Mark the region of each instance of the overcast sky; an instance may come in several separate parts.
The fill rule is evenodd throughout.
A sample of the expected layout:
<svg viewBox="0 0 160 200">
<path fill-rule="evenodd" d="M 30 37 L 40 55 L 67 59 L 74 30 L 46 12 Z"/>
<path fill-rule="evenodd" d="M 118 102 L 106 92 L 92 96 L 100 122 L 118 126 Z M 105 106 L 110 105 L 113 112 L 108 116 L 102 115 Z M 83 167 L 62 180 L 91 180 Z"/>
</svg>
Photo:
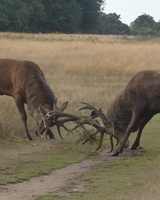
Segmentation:
<svg viewBox="0 0 160 200">
<path fill-rule="evenodd" d="M 128 0 L 106 0 L 106 4 L 104 12 L 107 14 L 110 13 L 114 13 L 114 12 L 119 15 L 119 14 L 121 15 L 121 19 L 120 19 L 122 22 L 127 24 L 130 25 L 130 23 L 134 21 L 137 17 L 145 13 L 153 17 L 156 22 L 158 22 L 160 19 L 160 0 L 132 0 L 134 1 Z"/>
</svg>

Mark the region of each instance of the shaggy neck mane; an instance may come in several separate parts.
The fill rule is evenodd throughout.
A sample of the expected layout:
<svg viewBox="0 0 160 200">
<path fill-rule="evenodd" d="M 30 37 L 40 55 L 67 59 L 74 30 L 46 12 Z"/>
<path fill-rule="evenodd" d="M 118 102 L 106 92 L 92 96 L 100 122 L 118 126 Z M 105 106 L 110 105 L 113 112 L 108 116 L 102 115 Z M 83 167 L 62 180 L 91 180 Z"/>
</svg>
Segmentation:
<svg viewBox="0 0 160 200">
<path fill-rule="evenodd" d="M 50 88 L 45 79 L 42 75 L 35 73 L 34 75 L 34 79 L 33 77 L 31 82 L 30 80 L 27 90 L 27 94 L 28 93 L 27 97 L 27 102 L 29 110 L 33 108 L 36 109 L 41 105 L 49 109 L 51 109 L 53 108 L 53 104 L 55 100 L 55 96 L 53 92 Z"/>
</svg>

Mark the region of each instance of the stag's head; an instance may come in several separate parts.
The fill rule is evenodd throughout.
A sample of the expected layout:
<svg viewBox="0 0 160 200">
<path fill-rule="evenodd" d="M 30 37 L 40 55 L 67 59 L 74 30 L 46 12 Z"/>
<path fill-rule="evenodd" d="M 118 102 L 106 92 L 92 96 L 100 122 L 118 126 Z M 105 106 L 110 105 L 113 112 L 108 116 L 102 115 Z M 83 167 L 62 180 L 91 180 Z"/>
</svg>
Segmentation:
<svg viewBox="0 0 160 200">
<path fill-rule="evenodd" d="M 46 108 L 41 105 L 40 106 L 39 108 L 41 113 L 44 118 L 44 119 L 49 126 L 52 126 L 55 121 L 57 120 L 57 116 L 54 116 L 53 114 L 55 110 L 61 112 L 63 112 L 66 108 L 68 104 L 68 101 L 63 103 L 59 108 L 57 105 L 57 99 L 56 99 L 53 105 L 53 106 L 52 110 Z"/>
<path fill-rule="evenodd" d="M 39 107 L 40 116 L 38 121 L 38 125 L 36 130 L 35 132 L 37 136 L 41 137 L 44 131 L 46 130 L 46 138 L 48 134 L 50 137 L 50 138 L 54 139 L 55 138 L 50 128 L 51 127 L 55 125 L 56 125 L 56 121 L 58 120 L 58 116 L 54 115 L 53 114 L 55 110 L 61 112 L 63 112 L 66 108 L 68 104 L 68 102 L 63 103 L 59 108 L 57 105 L 57 98 L 53 104 L 53 108 L 52 109 L 45 107 L 41 105 Z M 59 131 L 59 127 L 57 126 L 58 131 L 61 138 L 62 138 L 61 133 Z"/>
<path fill-rule="evenodd" d="M 121 143 L 123 139 L 126 132 L 127 126 L 126 122 L 124 123 L 120 120 L 119 120 L 112 121 L 110 117 L 111 115 L 112 117 L 111 113 L 108 113 L 108 111 L 105 117 L 107 122 L 106 125 L 107 130 L 113 132 L 115 136 L 117 139 L 118 143 Z M 126 149 L 129 145 L 129 141 L 128 139 L 125 145 L 125 147 Z M 116 121 L 116 123 L 114 122 Z M 114 120 L 114 117 L 113 118 Z"/>
</svg>

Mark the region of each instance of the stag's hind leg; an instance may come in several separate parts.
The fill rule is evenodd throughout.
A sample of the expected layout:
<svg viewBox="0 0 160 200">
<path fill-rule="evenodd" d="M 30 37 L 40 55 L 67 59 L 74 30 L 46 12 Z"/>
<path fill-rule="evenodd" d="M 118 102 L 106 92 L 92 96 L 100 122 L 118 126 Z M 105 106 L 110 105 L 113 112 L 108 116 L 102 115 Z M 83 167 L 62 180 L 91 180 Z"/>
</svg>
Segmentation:
<svg viewBox="0 0 160 200">
<path fill-rule="evenodd" d="M 154 115 L 150 115 L 145 118 L 144 119 L 140 126 L 137 136 L 131 148 L 133 150 L 137 149 L 137 148 L 140 144 L 140 140 L 142 132 L 142 131 L 145 126 L 150 120 Z"/>
<path fill-rule="evenodd" d="M 14 97 L 16 104 L 21 116 L 22 120 L 24 124 L 25 130 L 25 137 L 26 139 L 31 141 L 32 139 L 29 133 L 27 125 L 27 116 L 24 108 L 24 104 L 22 98 L 18 96 Z"/>
</svg>

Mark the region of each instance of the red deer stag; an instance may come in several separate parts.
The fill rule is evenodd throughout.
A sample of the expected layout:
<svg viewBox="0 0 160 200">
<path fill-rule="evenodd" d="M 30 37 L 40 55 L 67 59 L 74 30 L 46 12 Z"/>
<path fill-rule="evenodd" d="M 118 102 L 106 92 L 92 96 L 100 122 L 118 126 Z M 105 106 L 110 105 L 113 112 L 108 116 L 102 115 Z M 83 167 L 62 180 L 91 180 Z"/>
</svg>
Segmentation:
<svg viewBox="0 0 160 200">
<path fill-rule="evenodd" d="M 30 61 L 23 61 L 8 59 L 0 59 L 0 95 L 7 95 L 13 97 L 22 118 L 24 124 L 25 130 L 25 138 L 28 140 L 32 140 L 28 130 L 27 123 L 27 116 L 25 111 L 24 104 L 28 104 L 28 110 L 32 117 L 34 117 L 37 123 L 37 128 L 35 132 L 37 136 L 41 136 L 46 129 L 46 134 L 48 134 L 51 139 L 55 139 L 54 135 L 50 129 L 49 126 L 45 126 L 46 122 L 48 124 L 53 123 L 49 121 L 44 121 L 44 115 L 47 115 L 48 112 L 53 111 L 53 106 L 58 107 L 55 104 L 56 100 L 55 96 L 53 92 L 50 88 L 45 78 L 43 73 L 37 64 Z M 68 102 L 66 102 L 59 108 L 62 112 L 66 107 Z"/>
<path fill-rule="evenodd" d="M 102 109 L 98 110 L 92 106 L 86 103 L 84 107 L 77 110 L 79 111 L 84 109 L 88 109 L 92 110 L 91 115 L 93 119 L 99 116 L 102 120 L 103 124 L 103 128 L 99 125 L 97 121 L 94 120 L 93 127 L 99 126 L 99 129 L 95 132 L 95 136 L 99 131 L 101 134 L 101 141 L 100 146 L 103 139 L 104 134 L 106 133 L 110 134 L 112 140 L 113 134 L 117 140 L 119 144 L 118 148 L 111 155 L 116 156 L 123 152 L 123 149 L 129 145 L 128 139 L 131 133 L 139 130 L 135 141 L 131 148 L 132 149 L 136 149 L 140 144 L 140 139 L 142 131 L 145 126 L 154 115 L 160 112 L 160 71 L 149 70 L 147 71 L 142 71 L 136 74 L 129 82 L 126 87 L 118 96 L 113 102 L 110 106 L 105 117 L 104 113 L 103 115 Z M 67 117 L 62 112 L 59 116 Z M 74 121 L 77 117 L 70 116 Z M 86 123 L 85 119 L 81 124 L 82 125 Z M 53 111 L 52 116 L 57 115 Z M 112 128 L 114 123 L 114 129 Z M 78 126 L 74 127 L 77 128 Z"/>
</svg>

